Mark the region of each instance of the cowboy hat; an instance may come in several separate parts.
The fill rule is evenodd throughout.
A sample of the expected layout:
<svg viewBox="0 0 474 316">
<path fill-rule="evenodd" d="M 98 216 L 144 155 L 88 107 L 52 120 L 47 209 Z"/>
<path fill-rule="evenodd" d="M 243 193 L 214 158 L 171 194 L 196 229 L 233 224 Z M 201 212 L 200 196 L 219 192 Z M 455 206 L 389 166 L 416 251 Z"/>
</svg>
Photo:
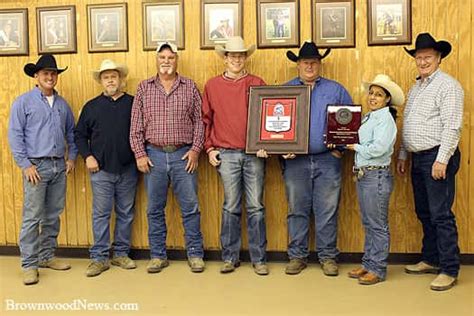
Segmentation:
<svg viewBox="0 0 474 316">
<path fill-rule="evenodd" d="M 234 37 L 229 37 L 225 45 L 225 47 L 218 45 L 215 47 L 215 50 L 218 55 L 223 58 L 226 54 L 227 53 L 232 52 L 236 52 L 246 53 L 247 57 L 248 57 L 254 53 L 255 49 L 255 45 L 252 45 L 246 48 L 243 39 L 239 36 L 232 36 Z"/>
<path fill-rule="evenodd" d="M 373 81 L 369 82 L 363 82 L 364 90 L 368 92 L 371 86 L 375 85 L 383 88 L 389 92 L 391 97 L 390 103 L 393 105 L 403 105 L 405 100 L 404 94 L 401 88 L 387 75 L 382 74 L 378 74 Z"/>
<path fill-rule="evenodd" d="M 102 62 L 99 70 L 94 70 L 92 71 L 93 77 L 96 81 L 100 82 L 100 74 L 104 71 L 111 70 L 115 70 L 119 72 L 121 77 L 123 78 L 127 76 L 128 72 L 128 68 L 124 65 L 118 64 L 113 61 L 109 59 L 106 59 L 102 61 Z"/>
<path fill-rule="evenodd" d="M 432 48 L 441 53 L 441 58 L 445 57 L 450 53 L 452 48 L 450 43 L 446 41 L 437 41 L 428 33 L 421 33 L 417 36 L 415 44 L 415 48 L 410 50 L 411 49 L 404 48 L 407 53 L 413 57 L 415 57 L 416 51 L 420 49 Z"/>
<path fill-rule="evenodd" d="M 330 53 L 331 49 L 329 48 L 325 51 L 323 55 L 320 54 L 315 43 L 311 41 L 305 41 L 305 42 L 301 48 L 300 48 L 298 56 L 296 55 L 291 51 L 287 51 L 286 55 L 288 59 L 289 59 L 294 62 L 296 62 L 301 59 L 311 59 L 316 58 L 321 60 L 327 56 Z"/>
<path fill-rule="evenodd" d="M 24 66 L 24 73 L 30 77 L 34 77 L 37 72 L 43 69 L 51 70 L 55 71 L 59 74 L 66 70 L 68 67 L 61 69 L 57 67 L 57 64 L 54 56 L 50 54 L 43 54 L 38 60 L 36 64 L 32 63 L 29 63 Z"/>
</svg>

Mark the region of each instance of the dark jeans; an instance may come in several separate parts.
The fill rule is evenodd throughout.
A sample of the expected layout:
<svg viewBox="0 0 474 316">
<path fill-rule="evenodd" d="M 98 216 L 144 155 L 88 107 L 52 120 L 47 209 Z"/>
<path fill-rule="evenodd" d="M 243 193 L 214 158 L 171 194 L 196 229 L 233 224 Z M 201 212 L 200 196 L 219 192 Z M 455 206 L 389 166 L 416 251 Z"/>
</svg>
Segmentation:
<svg viewBox="0 0 474 316">
<path fill-rule="evenodd" d="M 455 196 L 455 176 L 459 168 L 460 160 L 460 151 L 457 149 L 449 161 L 446 173 L 446 179 L 442 180 L 434 180 L 431 175 L 432 166 L 435 161 L 439 147 L 434 147 L 436 148 L 412 154 L 412 169 L 411 173 L 415 202 L 415 209 L 418 218 L 422 224 L 424 234 L 422 251 L 423 261 L 433 265 L 439 265 L 442 273 L 455 277 L 457 277 L 460 268 L 458 240 L 458 234 L 456 224 L 455 217 L 451 209 Z"/>
</svg>

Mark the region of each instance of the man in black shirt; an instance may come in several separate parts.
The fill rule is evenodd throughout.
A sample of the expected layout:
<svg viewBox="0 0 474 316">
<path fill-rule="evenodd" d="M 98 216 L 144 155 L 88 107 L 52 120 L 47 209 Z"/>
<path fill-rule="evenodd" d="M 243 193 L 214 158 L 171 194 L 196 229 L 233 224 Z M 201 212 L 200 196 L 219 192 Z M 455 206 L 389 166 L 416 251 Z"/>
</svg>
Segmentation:
<svg viewBox="0 0 474 316">
<path fill-rule="evenodd" d="M 75 141 L 81 155 L 85 160 L 90 175 L 93 194 L 93 229 L 94 243 L 90 250 L 91 261 L 86 271 L 88 277 L 97 276 L 109 268 L 110 232 L 110 219 L 113 205 L 115 201 L 116 224 L 114 234 L 112 264 L 125 269 L 132 269 L 137 267 L 134 261 L 128 257 L 130 247 L 131 227 L 133 221 L 135 196 L 138 174 L 133 153 L 130 147 L 129 138 L 131 111 L 133 100 L 132 96 L 122 91 L 124 80 L 128 72 L 127 67 L 106 59 L 102 63 L 99 70 L 93 72 L 94 79 L 102 85 L 104 90 L 100 95 L 87 102 L 83 108 L 75 130 Z"/>
</svg>

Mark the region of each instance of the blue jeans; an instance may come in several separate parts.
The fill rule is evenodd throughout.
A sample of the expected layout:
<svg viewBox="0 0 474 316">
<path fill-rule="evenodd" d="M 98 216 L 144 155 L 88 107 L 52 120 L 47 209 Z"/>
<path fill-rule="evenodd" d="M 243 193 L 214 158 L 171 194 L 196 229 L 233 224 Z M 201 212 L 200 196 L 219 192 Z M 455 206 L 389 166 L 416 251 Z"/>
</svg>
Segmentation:
<svg viewBox="0 0 474 316">
<path fill-rule="evenodd" d="M 21 264 L 23 269 L 38 268 L 39 261 L 46 261 L 54 257 L 54 253 L 57 246 L 57 238 L 60 228 L 60 217 L 65 205 L 66 181 L 65 173 L 66 169 L 64 159 L 50 160 L 52 159 L 30 159 L 31 163 L 35 165 L 39 174 L 41 179 L 37 185 L 32 185 L 23 175 L 24 204 L 23 208 L 22 223 L 19 242 L 21 255 Z"/>
<path fill-rule="evenodd" d="M 101 170 L 98 172 L 90 174 L 93 196 L 93 227 L 94 243 L 90 250 L 90 256 L 93 261 L 104 261 L 109 258 L 110 242 L 110 221 L 113 205 L 115 201 L 116 224 L 114 232 L 113 251 L 114 257 L 128 256 L 130 245 L 131 231 L 134 213 L 135 196 L 138 176 L 138 171 L 133 163 L 128 168 L 121 173 L 111 173 Z"/>
<path fill-rule="evenodd" d="M 297 155 L 295 159 L 281 160 L 286 187 L 286 192 L 290 209 L 287 217 L 289 234 L 288 254 L 290 259 L 298 258 L 303 259 L 309 257 L 308 242 L 308 236 L 311 212 L 315 216 L 316 248 L 320 262 L 329 259 L 335 259 L 339 253 L 337 247 L 337 218 L 341 184 L 341 159 L 337 158 L 327 152 L 313 155 Z"/>
<path fill-rule="evenodd" d="M 393 189 L 393 177 L 389 169 L 382 169 L 380 170 L 365 170 L 364 176 L 357 181 L 357 190 L 362 220 L 365 232 L 364 254 L 362 260 L 362 266 L 367 270 L 375 274 L 382 279 L 386 279 L 387 262 L 390 244 L 390 238 L 388 222 L 388 209 L 390 196 Z"/>
<path fill-rule="evenodd" d="M 185 240 L 188 257 L 203 257 L 203 244 L 202 235 L 200 229 L 200 214 L 198 206 L 197 183 L 197 171 L 191 174 L 186 172 L 185 167 L 188 161 L 180 159 L 190 150 L 190 146 L 184 146 L 174 152 L 170 153 L 165 152 L 155 147 L 147 145 L 147 153 L 154 166 L 151 170 L 145 177 L 145 183 L 147 191 L 148 203 L 147 213 L 148 221 L 148 234 L 151 258 L 158 258 L 163 259 L 167 258 L 166 249 L 166 239 L 167 231 L 165 215 L 168 187 L 170 183 L 177 198 L 181 209 L 182 219 L 185 232 Z"/>
<path fill-rule="evenodd" d="M 221 230 L 222 260 L 227 261 L 235 262 L 239 261 L 239 255 L 241 244 L 241 226 L 242 204 L 242 194 L 245 192 L 247 216 L 247 226 L 249 241 L 249 250 L 252 263 L 262 263 L 266 262 L 266 243 L 265 210 L 263 204 L 263 185 L 265 174 L 265 164 L 264 160 L 253 155 L 248 155 L 241 150 L 220 149 L 221 164 L 217 168 L 223 183 L 224 189 L 224 200 Z"/>
<path fill-rule="evenodd" d="M 424 261 L 433 265 L 440 266 L 441 272 L 454 277 L 457 277 L 460 267 L 460 263 L 458 243 L 458 234 L 456 224 L 455 217 L 451 209 L 455 196 L 455 176 L 459 168 L 460 162 L 460 153 L 457 149 L 450 159 L 447 168 L 445 180 L 434 180 L 431 175 L 432 166 L 436 158 L 438 151 L 438 147 L 435 148 L 417 153 L 412 153 L 412 169 L 411 173 L 415 202 L 415 209 L 417 216 L 423 227 L 423 240 L 422 255 Z"/>
</svg>

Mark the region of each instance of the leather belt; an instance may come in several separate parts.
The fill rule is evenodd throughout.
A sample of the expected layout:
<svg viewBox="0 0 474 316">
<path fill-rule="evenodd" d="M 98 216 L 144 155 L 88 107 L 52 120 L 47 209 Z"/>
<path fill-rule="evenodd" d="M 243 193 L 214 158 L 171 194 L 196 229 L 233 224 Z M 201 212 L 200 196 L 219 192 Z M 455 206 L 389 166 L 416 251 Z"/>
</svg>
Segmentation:
<svg viewBox="0 0 474 316">
<path fill-rule="evenodd" d="M 189 144 L 185 144 L 171 145 L 158 146 L 153 144 L 150 144 L 151 146 L 155 148 L 164 151 L 162 152 L 170 153 L 174 152 L 183 147 L 188 146 L 189 146 Z"/>
<path fill-rule="evenodd" d="M 61 160 L 65 158 L 63 157 L 58 157 L 48 156 L 46 157 L 31 157 L 27 159 L 47 160 Z"/>
<path fill-rule="evenodd" d="M 389 164 L 385 166 L 369 166 L 357 167 L 353 166 L 352 170 L 354 175 L 355 180 L 359 180 L 364 177 L 365 172 L 375 170 L 386 170 L 390 168 Z"/>
</svg>

